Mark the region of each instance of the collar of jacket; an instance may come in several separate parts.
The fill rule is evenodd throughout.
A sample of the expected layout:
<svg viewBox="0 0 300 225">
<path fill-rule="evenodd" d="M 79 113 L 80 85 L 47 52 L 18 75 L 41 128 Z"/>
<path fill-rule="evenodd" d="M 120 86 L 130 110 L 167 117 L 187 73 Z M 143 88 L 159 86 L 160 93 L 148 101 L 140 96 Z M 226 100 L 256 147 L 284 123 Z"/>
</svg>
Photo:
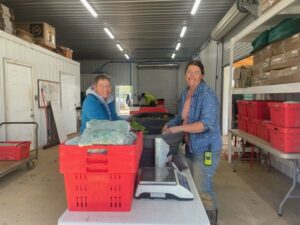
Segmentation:
<svg viewBox="0 0 300 225">
<path fill-rule="evenodd" d="M 201 81 L 200 83 L 196 88 L 193 94 L 194 95 L 198 95 L 202 92 L 205 85 L 206 85 L 204 81 Z M 189 89 L 189 87 L 186 87 L 185 92 L 185 96 L 186 96 Z"/>
<path fill-rule="evenodd" d="M 114 99 L 112 95 L 111 94 L 107 100 L 106 102 L 103 97 L 98 94 L 93 88 L 93 86 L 91 86 L 87 89 L 86 94 L 86 95 L 91 94 L 98 98 L 102 103 L 108 104 L 112 102 L 113 102 Z"/>
</svg>

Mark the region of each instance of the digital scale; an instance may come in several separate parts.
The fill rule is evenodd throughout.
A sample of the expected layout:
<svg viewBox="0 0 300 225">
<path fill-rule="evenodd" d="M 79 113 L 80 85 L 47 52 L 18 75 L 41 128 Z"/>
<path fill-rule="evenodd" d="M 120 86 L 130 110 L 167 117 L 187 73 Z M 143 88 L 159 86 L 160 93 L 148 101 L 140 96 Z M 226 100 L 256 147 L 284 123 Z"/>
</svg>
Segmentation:
<svg viewBox="0 0 300 225">
<path fill-rule="evenodd" d="M 171 167 L 145 167 L 140 170 L 137 188 L 135 194 L 135 198 L 161 198 L 165 199 L 170 198 L 174 198 L 180 200 L 193 200 L 194 196 L 190 188 L 187 177 L 182 173 L 175 169 Z"/>
</svg>

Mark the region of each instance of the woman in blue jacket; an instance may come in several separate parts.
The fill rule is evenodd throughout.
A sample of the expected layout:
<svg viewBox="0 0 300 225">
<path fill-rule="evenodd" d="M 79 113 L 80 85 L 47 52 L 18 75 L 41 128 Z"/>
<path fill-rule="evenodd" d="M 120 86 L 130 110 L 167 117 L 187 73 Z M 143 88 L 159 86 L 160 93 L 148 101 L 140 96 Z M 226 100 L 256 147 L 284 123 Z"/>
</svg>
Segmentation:
<svg viewBox="0 0 300 225">
<path fill-rule="evenodd" d="M 219 106 L 217 98 L 212 89 L 203 81 L 204 73 L 204 67 L 201 61 L 192 61 L 187 64 L 185 71 L 185 79 L 188 86 L 182 93 L 179 108 L 178 115 L 164 126 L 163 131 L 165 133 L 170 133 L 185 132 L 186 154 L 190 161 L 190 169 L 199 193 L 212 225 L 217 224 L 217 208 L 214 190 L 213 189 L 213 177 L 219 162 L 222 144 L 219 120 Z"/>
<path fill-rule="evenodd" d="M 110 121 L 118 120 L 119 118 L 116 113 L 114 97 L 111 94 L 111 79 L 109 75 L 105 74 L 102 74 L 95 77 L 93 85 L 87 89 L 86 93 L 86 97 L 83 103 L 81 124 L 80 133 L 84 131 L 86 127 L 86 123 L 90 120 L 94 119 L 101 120 L 112 120 Z"/>
</svg>

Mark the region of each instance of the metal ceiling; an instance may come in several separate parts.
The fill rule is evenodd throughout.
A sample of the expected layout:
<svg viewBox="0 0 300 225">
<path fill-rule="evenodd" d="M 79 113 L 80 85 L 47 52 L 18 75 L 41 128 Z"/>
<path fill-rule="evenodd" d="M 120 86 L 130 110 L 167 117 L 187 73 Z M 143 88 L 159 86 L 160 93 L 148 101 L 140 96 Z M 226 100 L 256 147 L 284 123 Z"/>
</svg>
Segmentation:
<svg viewBox="0 0 300 225">
<path fill-rule="evenodd" d="M 125 60 L 124 55 L 115 47 L 118 41 L 133 60 L 169 60 L 179 39 L 180 30 L 185 23 L 187 27 L 187 32 L 181 42 L 181 48 L 176 53 L 176 59 L 190 59 L 195 52 L 207 41 L 212 30 L 233 4 L 235 0 L 202 0 L 196 14 L 193 17 L 190 13 L 194 0 L 90 0 L 88 1 L 98 14 L 98 18 L 94 18 L 81 3 L 80 0 L 54 0 L 50 1 L 42 0 L 0 0 L 1 3 L 13 9 L 17 22 L 46 22 L 55 27 L 56 31 L 57 44 L 63 45 L 69 47 L 74 50 L 75 59 L 94 59 Z M 117 38 L 114 40 L 109 39 L 103 30 L 104 26 L 108 26 Z"/>
</svg>

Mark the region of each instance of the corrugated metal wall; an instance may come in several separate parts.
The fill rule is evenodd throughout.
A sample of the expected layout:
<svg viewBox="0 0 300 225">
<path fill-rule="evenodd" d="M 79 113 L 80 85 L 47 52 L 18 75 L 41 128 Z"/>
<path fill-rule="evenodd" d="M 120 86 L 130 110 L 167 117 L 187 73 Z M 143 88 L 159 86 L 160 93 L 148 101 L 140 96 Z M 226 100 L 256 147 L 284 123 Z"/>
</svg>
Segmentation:
<svg viewBox="0 0 300 225">
<path fill-rule="evenodd" d="M 59 82 L 60 80 L 60 73 L 75 75 L 76 79 L 76 87 L 78 95 L 75 96 L 77 105 L 80 105 L 80 65 L 79 63 L 68 59 L 55 53 L 51 52 L 36 45 L 28 43 L 19 38 L 0 31 L 0 94 L 0 105 L 4 106 L 4 59 L 8 59 L 26 65 L 32 66 L 33 70 L 33 92 L 36 97 L 38 95 L 37 84 L 37 80 L 40 79 Z M 37 99 L 34 103 L 34 121 L 39 124 L 39 141 L 38 139 L 39 146 L 44 146 L 47 142 L 45 115 L 44 109 L 38 107 L 38 102 Z M 5 112 L 4 107 L 0 107 L 0 120 L 1 122 L 5 120 L 4 116 Z M 5 135 L 2 128 L 0 136 Z"/>
<path fill-rule="evenodd" d="M 224 37 L 223 42 L 223 67 L 228 66 L 230 62 L 230 54 L 231 38 L 235 36 L 238 33 L 250 23 L 255 20 L 253 16 L 248 16 L 250 17 L 247 17 L 243 20 L 231 31 Z M 250 53 L 253 49 L 251 43 L 247 42 L 240 42 L 235 44 L 234 51 L 234 60 L 238 60 L 250 55 Z"/>
<path fill-rule="evenodd" d="M 94 72 L 106 72 L 112 77 L 112 81 L 113 85 L 132 85 L 134 94 L 134 103 L 137 103 L 137 63 L 122 62 L 118 62 L 98 60 L 80 60 L 81 66 L 81 92 L 85 92 L 87 88 L 91 83 L 92 78 L 95 76 Z M 185 86 L 184 72 L 185 66 L 188 62 L 176 62 L 179 64 L 178 73 L 178 86 L 177 88 L 178 92 L 178 98 Z"/>
</svg>

